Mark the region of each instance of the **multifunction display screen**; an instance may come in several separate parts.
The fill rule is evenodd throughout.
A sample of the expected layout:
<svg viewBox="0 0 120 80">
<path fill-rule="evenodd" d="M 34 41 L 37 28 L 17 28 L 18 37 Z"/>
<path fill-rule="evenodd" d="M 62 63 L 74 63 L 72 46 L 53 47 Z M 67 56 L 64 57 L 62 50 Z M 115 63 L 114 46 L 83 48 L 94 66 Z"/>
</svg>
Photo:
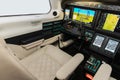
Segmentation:
<svg viewBox="0 0 120 80">
<path fill-rule="evenodd" d="M 113 53 L 114 53 L 119 43 L 118 41 L 113 40 L 109 40 L 105 48 L 105 50 L 109 51 Z"/>
<path fill-rule="evenodd" d="M 65 9 L 65 15 L 64 20 L 68 20 L 70 17 L 70 9 Z"/>
<path fill-rule="evenodd" d="M 103 27 L 104 30 L 114 31 L 116 27 L 119 20 L 119 15 L 113 14 L 107 14 L 106 20 Z"/>
<path fill-rule="evenodd" d="M 101 36 L 97 35 L 93 43 L 94 46 L 101 47 L 103 42 L 105 38 Z"/>
</svg>

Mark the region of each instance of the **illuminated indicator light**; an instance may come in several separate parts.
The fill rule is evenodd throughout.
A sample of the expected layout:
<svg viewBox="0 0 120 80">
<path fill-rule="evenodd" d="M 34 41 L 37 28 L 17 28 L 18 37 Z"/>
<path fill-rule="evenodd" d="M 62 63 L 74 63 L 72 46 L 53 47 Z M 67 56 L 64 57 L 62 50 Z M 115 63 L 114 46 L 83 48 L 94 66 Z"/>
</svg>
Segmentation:
<svg viewBox="0 0 120 80">
<path fill-rule="evenodd" d="M 86 77 L 91 80 L 93 80 L 93 76 L 87 73 L 86 72 Z"/>
</svg>

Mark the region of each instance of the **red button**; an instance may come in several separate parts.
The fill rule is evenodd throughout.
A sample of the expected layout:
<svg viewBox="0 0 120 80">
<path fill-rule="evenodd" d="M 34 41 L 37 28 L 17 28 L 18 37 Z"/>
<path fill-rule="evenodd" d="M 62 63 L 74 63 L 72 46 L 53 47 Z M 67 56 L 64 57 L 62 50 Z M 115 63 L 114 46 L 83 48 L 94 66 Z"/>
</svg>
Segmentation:
<svg viewBox="0 0 120 80">
<path fill-rule="evenodd" d="M 86 77 L 91 80 L 93 79 L 93 76 L 87 73 L 86 72 Z"/>
</svg>

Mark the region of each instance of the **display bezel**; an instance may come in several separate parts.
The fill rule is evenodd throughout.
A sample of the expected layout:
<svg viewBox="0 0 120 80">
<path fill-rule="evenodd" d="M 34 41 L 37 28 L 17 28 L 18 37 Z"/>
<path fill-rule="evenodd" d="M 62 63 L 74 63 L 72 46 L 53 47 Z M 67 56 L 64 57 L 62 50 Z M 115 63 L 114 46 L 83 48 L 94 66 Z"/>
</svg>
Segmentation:
<svg viewBox="0 0 120 80">
<path fill-rule="evenodd" d="M 115 32 L 115 30 L 118 25 L 118 24 L 120 20 L 120 17 L 118 20 L 116 26 L 112 26 L 115 27 L 113 30 L 111 30 L 103 29 L 106 21 L 107 21 L 107 18 L 108 14 L 116 15 L 120 15 L 120 14 L 116 13 L 112 12 L 114 13 L 110 12 L 103 12 L 102 11 L 101 16 L 98 22 L 98 23 L 97 27 L 98 25 L 98 29 L 100 29 L 104 31 Z M 103 20 L 103 18 L 104 18 L 104 19 Z"/>
<path fill-rule="evenodd" d="M 63 19 L 64 21 L 68 21 L 71 20 L 72 7 L 71 5 L 66 5 L 63 10 L 64 14 Z M 66 20 L 65 17 L 65 9 L 69 9 L 70 10 L 69 19 Z"/>
<path fill-rule="evenodd" d="M 108 41 L 107 42 L 107 43 L 104 48 L 106 53 L 107 54 L 115 56 L 115 55 L 118 50 L 120 46 L 120 40 L 109 37 Z M 117 45 L 114 52 L 111 51 L 106 49 L 107 46 L 110 40 L 117 42 L 119 43 Z"/>
<path fill-rule="evenodd" d="M 104 53 L 104 49 L 105 43 L 106 43 L 108 39 L 107 36 L 97 33 L 96 32 L 95 36 L 94 36 L 92 41 L 90 45 L 90 49 L 101 54 Z M 101 47 L 100 47 L 93 45 L 94 42 L 96 38 L 96 36 L 99 36 L 104 37 L 103 43 L 102 43 Z"/>
<path fill-rule="evenodd" d="M 110 37 L 97 33 L 96 33 L 91 43 L 90 48 L 92 50 L 96 52 L 105 56 L 109 58 L 114 58 L 120 46 L 120 40 Z M 109 41 L 110 40 L 111 40 L 119 42 L 114 52 L 114 53 L 110 51 L 105 49 Z M 94 39 L 95 41 L 96 36 L 101 36 L 105 38 L 101 46 L 102 47 L 100 47 L 93 45 Z"/>
<path fill-rule="evenodd" d="M 105 37 L 98 35 L 97 34 L 94 40 L 92 45 L 93 45 L 100 48 L 100 46 L 101 48 L 105 39 Z M 100 39 L 101 39 L 101 40 L 100 41 Z"/>
<path fill-rule="evenodd" d="M 66 8 L 64 11 L 64 20 L 65 20 L 69 20 L 70 18 L 71 11 L 70 8 Z M 66 10 L 69 10 L 69 15 L 67 15 L 66 14 Z M 66 19 L 66 16 L 69 18 Z"/>
<path fill-rule="evenodd" d="M 90 23 L 90 22 L 93 22 L 93 21 L 95 14 L 96 13 L 95 10 L 91 10 L 91 9 L 83 9 L 83 8 L 77 8 L 77 7 L 75 7 L 73 8 L 73 16 L 72 16 L 72 20 L 77 20 L 77 21 L 83 22 L 83 23 Z M 80 16 L 81 19 L 77 19 L 77 18 L 74 19 L 75 15 L 77 15 L 78 14 L 79 16 L 77 16 L 78 17 Z M 91 20 L 89 19 L 89 20 L 87 20 L 87 22 L 85 22 L 85 20 L 84 19 L 88 19 L 87 17 L 92 17 Z M 85 15 L 84 17 L 86 18 L 83 18 L 83 15 Z M 81 10 L 82 10 L 82 13 Z M 77 13 L 76 12 L 77 12 Z M 90 20 L 90 21 L 89 21 Z"/>
<path fill-rule="evenodd" d="M 102 29 L 103 26 L 101 26 L 99 25 L 105 21 L 102 22 L 101 18 L 103 18 L 103 14 L 105 13 L 109 13 L 113 14 L 120 15 L 119 11 L 107 10 L 102 10 L 101 8 L 100 12 L 101 10 L 99 17 L 98 22 L 97 22 L 95 30 L 96 30 L 96 31 L 109 36 L 116 38 L 120 38 L 119 34 L 120 36 L 120 26 L 119 28 L 120 24 L 120 20 L 119 18 L 118 24 L 117 24 L 115 29 L 113 30 L 115 31 L 111 31 Z"/>
<path fill-rule="evenodd" d="M 94 9 L 96 8 L 91 8 L 80 6 L 72 6 L 71 14 L 71 18 L 74 22 L 73 17 L 74 8 L 79 8 L 87 10 L 91 10 L 95 11 L 94 18 L 93 16 L 93 21 L 91 23 L 87 24 L 86 25 L 83 21 L 82 23 L 84 23 L 81 25 L 87 27 L 92 28 L 96 28 L 94 27 L 98 24 L 96 24 L 98 20 L 99 16 L 100 10 Z M 80 22 L 80 21 L 79 20 L 79 22 Z"/>
</svg>

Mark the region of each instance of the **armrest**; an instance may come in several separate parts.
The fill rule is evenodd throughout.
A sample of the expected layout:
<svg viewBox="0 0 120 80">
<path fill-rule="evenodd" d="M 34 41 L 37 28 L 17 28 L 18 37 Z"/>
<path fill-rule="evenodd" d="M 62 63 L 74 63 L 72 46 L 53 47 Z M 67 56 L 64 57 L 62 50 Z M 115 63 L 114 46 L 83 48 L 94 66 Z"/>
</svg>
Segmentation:
<svg viewBox="0 0 120 80">
<path fill-rule="evenodd" d="M 73 43 L 75 41 L 73 40 L 68 40 L 66 41 L 60 41 L 60 48 L 66 47 Z"/>
<path fill-rule="evenodd" d="M 102 64 L 95 75 L 93 79 L 94 80 L 109 80 L 111 72 L 112 72 L 112 69 L 110 65 L 108 64 Z"/>
<path fill-rule="evenodd" d="M 81 54 L 79 53 L 77 54 L 73 57 L 65 64 L 64 63 L 63 68 L 62 66 L 56 74 L 56 78 L 59 80 L 64 80 L 68 78 L 77 67 L 83 60 L 84 58 L 85 57 Z"/>
</svg>

